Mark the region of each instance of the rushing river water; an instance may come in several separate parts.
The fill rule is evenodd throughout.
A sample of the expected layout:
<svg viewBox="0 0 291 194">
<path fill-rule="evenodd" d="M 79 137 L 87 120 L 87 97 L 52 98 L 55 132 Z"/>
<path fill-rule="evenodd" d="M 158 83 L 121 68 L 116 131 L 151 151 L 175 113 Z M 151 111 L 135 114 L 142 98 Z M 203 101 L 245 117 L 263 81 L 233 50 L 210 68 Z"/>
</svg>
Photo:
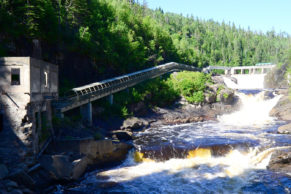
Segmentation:
<svg viewBox="0 0 291 194">
<path fill-rule="evenodd" d="M 284 123 L 269 116 L 269 112 L 281 97 L 276 95 L 266 99 L 264 92 L 255 92 L 245 91 L 236 93 L 241 98 L 242 106 L 240 110 L 234 113 L 218 117 L 217 121 L 211 121 L 178 125 L 164 126 L 157 128 L 151 128 L 135 134 L 134 145 L 136 149 L 131 152 L 124 163 L 117 167 L 88 173 L 83 181 L 77 187 L 69 189 L 72 191 L 88 193 L 116 192 L 129 193 L 291 193 L 291 179 L 266 169 L 273 151 L 290 146 L 291 142 L 290 136 L 282 135 L 276 133 L 278 127 Z"/>
</svg>

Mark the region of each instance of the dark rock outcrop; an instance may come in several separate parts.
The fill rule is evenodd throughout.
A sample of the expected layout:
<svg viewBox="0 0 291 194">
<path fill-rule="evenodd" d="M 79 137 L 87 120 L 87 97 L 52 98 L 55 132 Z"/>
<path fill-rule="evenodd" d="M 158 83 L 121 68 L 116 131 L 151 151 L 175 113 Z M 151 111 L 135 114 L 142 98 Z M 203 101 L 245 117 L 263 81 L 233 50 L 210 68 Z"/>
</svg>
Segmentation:
<svg viewBox="0 0 291 194">
<path fill-rule="evenodd" d="M 283 134 L 291 134 L 291 123 L 284 125 L 279 127 L 278 129 L 278 133 Z"/>
<path fill-rule="evenodd" d="M 136 117 L 132 117 L 130 118 L 129 118 L 124 121 L 122 127 L 121 125 L 121 129 L 127 129 L 136 130 L 141 129 L 145 127 L 149 126 L 149 122 L 147 120 L 138 118 Z"/>
<path fill-rule="evenodd" d="M 103 140 L 97 141 L 89 139 L 90 140 L 81 140 L 61 141 L 57 142 L 52 146 L 48 149 L 53 154 L 49 155 L 43 155 L 40 160 L 40 163 L 43 169 L 45 169 L 50 174 L 53 179 L 58 181 L 63 180 L 69 181 L 70 180 L 75 180 L 79 178 L 83 175 L 86 170 L 88 166 L 92 166 L 98 165 L 100 166 L 110 164 L 108 163 L 120 162 L 125 159 L 129 149 L 131 149 L 131 146 L 125 143 L 115 143 L 110 140 Z"/>
<path fill-rule="evenodd" d="M 2 164 L 0 164 L 0 180 L 5 178 L 9 173 L 9 172 L 6 166 Z"/>
<path fill-rule="evenodd" d="M 268 167 L 268 169 L 285 174 L 286 174 L 291 177 L 291 148 L 288 149 L 280 150 L 275 151 L 272 155 Z"/>
<path fill-rule="evenodd" d="M 132 132 L 131 132 L 127 130 L 116 130 L 118 131 L 113 131 L 111 132 L 112 136 L 113 139 L 117 139 L 121 141 L 127 141 L 132 140 Z"/>
<path fill-rule="evenodd" d="M 275 107 L 271 110 L 270 115 L 271 116 L 277 117 L 278 119 L 286 121 L 291 121 L 291 100 L 289 96 L 283 96 L 279 101 Z"/>
</svg>

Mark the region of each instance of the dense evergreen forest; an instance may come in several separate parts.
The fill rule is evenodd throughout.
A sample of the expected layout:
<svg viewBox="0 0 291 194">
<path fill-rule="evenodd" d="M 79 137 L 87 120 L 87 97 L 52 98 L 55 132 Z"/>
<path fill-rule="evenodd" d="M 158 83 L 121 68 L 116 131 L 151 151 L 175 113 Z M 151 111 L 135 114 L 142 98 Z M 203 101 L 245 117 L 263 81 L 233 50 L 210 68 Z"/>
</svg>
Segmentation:
<svg viewBox="0 0 291 194">
<path fill-rule="evenodd" d="M 277 33 L 273 31 L 263 33 L 246 30 L 229 23 L 220 23 L 210 20 L 202 20 L 191 16 L 187 17 L 178 14 L 164 13 L 162 9 L 152 10 L 147 8 L 146 2 L 142 4 L 131 0 L 18 0 L 1 0 L 0 5 L 0 56 L 32 56 L 35 45 L 35 40 L 38 40 L 41 50 L 41 59 L 58 64 L 60 68 L 62 84 L 67 79 L 77 85 L 141 69 L 170 61 L 174 61 L 201 67 L 212 65 L 224 65 L 228 66 L 247 65 L 253 65 L 260 62 L 284 63 L 287 58 L 287 50 L 290 44 L 290 36 L 285 33 Z M 81 80 L 73 79 L 77 77 Z"/>
</svg>

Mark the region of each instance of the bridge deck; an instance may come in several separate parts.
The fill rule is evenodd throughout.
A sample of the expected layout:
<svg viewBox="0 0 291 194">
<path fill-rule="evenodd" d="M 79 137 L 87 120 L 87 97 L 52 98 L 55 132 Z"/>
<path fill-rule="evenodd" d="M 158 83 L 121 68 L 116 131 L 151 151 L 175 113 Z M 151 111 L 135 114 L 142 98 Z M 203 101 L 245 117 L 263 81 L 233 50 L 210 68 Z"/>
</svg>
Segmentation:
<svg viewBox="0 0 291 194">
<path fill-rule="evenodd" d="M 65 112 L 71 109 L 75 108 L 104 97 L 123 90 L 146 80 L 151 79 L 176 70 L 180 71 L 181 70 L 195 71 L 199 71 L 199 69 L 195 67 L 172 62 L 166 64 L 136 72 L 117 77 L 90 84 L 77 88 L 73 88 L 70 95 L 53 102 L 53 106 L 59 112 Z"/>
</svg>

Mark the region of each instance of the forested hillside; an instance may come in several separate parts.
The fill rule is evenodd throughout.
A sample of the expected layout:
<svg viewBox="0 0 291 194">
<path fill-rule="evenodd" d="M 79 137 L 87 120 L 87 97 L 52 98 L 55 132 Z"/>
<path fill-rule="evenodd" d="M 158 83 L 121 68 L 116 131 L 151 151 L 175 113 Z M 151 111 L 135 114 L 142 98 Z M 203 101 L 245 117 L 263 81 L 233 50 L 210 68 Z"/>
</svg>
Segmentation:
<svg viewBox="0 0 291 194">
<path fill-rule="evenodd" d="M 0 5 L 0 56 L 31 56 L 35 46 L 32 40 L 38 40 L 41 48 L 41 59 L 60 65 L 61 83 L 69 82 L 73 85 L 78 85 L 149 67 L 169 61 L 174 61 L 201 67 L 211 65 L 224 65 L 228 66 L 241 65 L 253 65 L 259 62 L 285 62 L 290 41 L 289 35 L 272 31 L 265 34 L 239 28 L 233 24 L 219 23 L 212 21 L 207 21 L 192 17 L 185 17 L 181 15 L 170 13 L 164 13 L 162 9 L 154 10 L 147 9 L 146 4 L 141 5 L 132 1 L 116 0 L 15 0 L 1 0 Z"/>
</svg>

